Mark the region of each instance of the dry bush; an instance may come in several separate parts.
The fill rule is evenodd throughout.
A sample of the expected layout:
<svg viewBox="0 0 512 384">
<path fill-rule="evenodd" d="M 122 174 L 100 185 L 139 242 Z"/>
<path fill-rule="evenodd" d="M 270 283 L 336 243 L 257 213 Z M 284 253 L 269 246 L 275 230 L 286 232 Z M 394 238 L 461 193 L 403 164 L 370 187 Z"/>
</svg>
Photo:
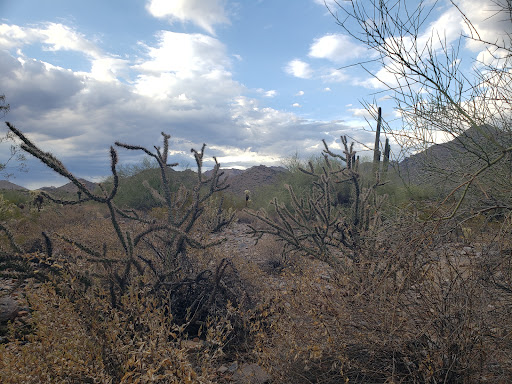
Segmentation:
<svg viewBox="0 0 512 384">
<path fill-rule="evenodd" d="M 512 330 L 510 286 L 498 283 L 503 281 L 504 257 L 510 262 L 510 257 L 488 247 L 464 247 L 456 243 L 443 245 L 436 234 L 445 232 L 439 226 L 416 223 L 409 217 L 389 230 L 385 241 L 378 242 L 375 253 L 361 256 L 361 262 L 353 264 L 344 271 L 334 270 L 318 260 L 303 258 L 300 271 L 288 271 L 281 284 L 268 291 L 267 299 L 260 309 L 261 318 L 252 325 L 258 342 L 255 352 L 277 382 L 290 383 L 302 382 L 321 383 L 358 382 L 448 383 L 509 382 L 512 377 L 510 335 Z M 490 275 L 489 268 L 499 259 L 500 263 Z"/>
<path fill-rule="evenodd" d="M 237 212 L 236 219 L 237 217 L 237 222 L 243 224 L 250 224 L 254 225 L 257 221 L 257 219 L 253 216 L 244 211 L 239 211 L 241 212 Z"/>
<path fill-rule="evenodd" d="M 283 244 L 274 238 L 267 235 L 264 235 L 252 249 L 253 253 L 257 256 L 256 260 L 264 271 L 271 274 L 280 274 L 285 268 L 290 266 L 292 261 L 288 257 L 289 255 L 284 252 Z"/>
<path fill-rule="evenodd" d="M 313 185 L 312 193 L 302 196 L 296 195 L 292 187 L 288 187 L 291 198 L 290 207 L 275 201 L 277 217 L 270 217 L 265 211 L 249 212 L 266 226 L 258 228 L 252 225 L 250 233 L 260 240 L 265 233 L 284 243 L 286 252 L 295 252 L 295 266 L 269 292 L 261 310 L 261 319 L 253 324 L 258 346 L 255 352 L 279 382 L 303 382 L 334 383 L 346 380 L 352 382 L 464 383 L 489 381 L 506 382 L 511 379 L 509 333 L 512 323 L 510 319 L 510 271 L 508 262 L 497 262 L 504 252 L 489 251 L 489 246 L 496 240 L 483 233 L 477 237 L 467 222 L 464 237 L 466 244 L 450 240 L 455 226 L 450 220 L 431 220 L 433 214 L 444 216 L 442 210 L 452 208 L 433 205 L 431 212 L 385 207 L 376 190 L 380 183 L 378 174 L 375 182 L 366 180 L 359 170 L 354 151 L 343 136 L 344 156 L 332 153 L 325 144 L 325 164 L 319 172 L 312 166 L 303 172 L 311 176 Z M 337 183 L 350 183 L 352 187 L 350 211 L 332 204 Z M 331 159 L 341 159 L 342 163 L 332 163 Z M 499 325 L 494 323 L 496 315 L 500 320 Z M 511 260 L 509 255 L 502 260 Z"/>
<path fill-rule="evenodd" d="M 39 288 L 34 288 L 28 295 L 28 299 L 33 312 L 30 321 L 35 333 L 27 335 L 24 340 L 13 340 L 9 343 L 0 346 L 0 382 L 5 383 L 39 383 L 50 382 L 73 383 L 108 383 L 113 381 L 106 369 L 102 358 L 101 341 L 89 333 L 85 324 L 69 302 L 56 294 L 54 289 L 46 285 Z"/>
<path fill-rule="evenodd" d="M 110 309 L 100 300 L 98 295 L 87 297 L 74 292 L 73 302 L 63 297 L 63 292 L 58 293 L 51 285 L 46 285 L 30 291 L 28 297 L 33 313 L 30 321 L 35 332 L 21 340 L 15 339 L 1 347 L 0 374 L 3 383 L 39 383 L 44 382 L 89 383 L 210 383 L 215 374 L 211 364 L 215 363 L 215 353 L 222 338 L 220 332 L 210 331 L 207 338 L 208 344 L 201 345 L 200 352 L 213 358 L 201 360 L 202 365 L 193 367 L 190 361 L 184 335 L 174 328 L 170 317 L 160 308 L 144 301 L 140 291 L 132 291 L 123 298 L 124 304 L 132 310 L 123 312 Z M 72 282 L 66 287 L 58 284 L 60 289 L 73 290 Z"/>
<path fill-rule="evenodd" d="M 14 250 L 37 265 L 44 277 L 52 282 L 53 291 L 48 288 L 41 296 L 51 297 L 50 303 L 58 301 L 53 307 L 39 309 L 37 300 L 33 304 L 35 329 L 40 330 L 27 345 L 36 348 L 50 340 L 60 348 L 58 337 L 37 314 L 47 313 L 51 320 L 66 325 L 62 317 L 81 321 L 69 327 L 70 338 L 84 346 L 84 355 L 91 354 L 102 364 L 102 373 L 90 372 L 92 382 L 119 382 L 206 383 L 215 378 L 215 364 L 226 355 L 226 349 L 237 350 L 233 345 L 247 336 L 245 325 L 238 312 L 239 307 L 248 303 L 237 269 L 228 258 L 210 254 L 207 250 L 225 239 L 211 239 L 210 232 L 218 232 L 231 223 L 233 212 L 224 213 L 222 199 L 214 201 L 209 198 L 225 187 L 219 184 L 219 163 L 210 178 L 204 177 L 201 170 L 205 145 L 199 152 L 193 150 L 198 168 L 196 185 L 189 191 L 183 185 L 175 191 L 170 185 L 167 158 L 169 136 L 164 134 L 164 146 L 153 153 L 144 148 L 120 143 L 115 145 L 130 150 L 141 150 L 156 159 L 161 172 L 162 190 L 158 191 L 146 184 L 152 195 L 166 207 L 148 213 L 119 209 L 114 202 L 119 180 L 116 169 L 117 152 L 111 147 L 112 184 L 109 190 L 91 192 L 55 158 L 49 153 L 43 152 L 12 126 L 7 125 L 23 142 L 22 147 L 75 184 L 81 193 L 76 200 L 65 200 L 43 194 L 52 203 L 10 225 L 15 236 L 30 253 L 18 247 Z M 42 366 L 40 381 L 54 380 L 49 372 L 56 363 L 54 359 Z M 23 344 L 14 333 L 5 350 Z M 20 361 L 20 372 L 29 371 L 31 362 Z M 16 381 L 15 372 L 6 371 L 6 379 Z M 65 355 L 69 365 L 74 366 L 74 357 Z M 77 376 L 76 382 L 87 382 L 90 378 Z M 67 334 L 62 332 L 64 349 L 68 342 Z M 70 354 L 75 353 L 70 345 Z"/>
</svg>

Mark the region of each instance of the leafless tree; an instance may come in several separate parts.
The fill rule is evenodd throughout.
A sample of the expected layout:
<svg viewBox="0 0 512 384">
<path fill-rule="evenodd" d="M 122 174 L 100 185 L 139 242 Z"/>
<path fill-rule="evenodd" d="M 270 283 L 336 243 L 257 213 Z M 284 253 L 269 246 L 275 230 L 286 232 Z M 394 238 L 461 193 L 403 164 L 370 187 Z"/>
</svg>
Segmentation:
<svg viewBox="0 0 512 384">
<path fill-rule="evenodd" d="M 472 20 L 460 1 L 451 0 L 448 4 L 454 14 L 458 15 L 463 27 L 459 36 L 454 42 L 432 22 L 432 17 L 443 4 L 439 1 L 373 0 L 336 1 L 334 6 L 326 4 L 339 26 L 348 34 L 373 51 L 369 60 L 358 63 L 393 100 L 403 123 L 399 129 L 386 125 L 387 130 L 402 147 L 415 152 L 429 148 L 439 140 L 440 135 L 454 143 L 450 148 L 456 155 L 444 157 L 429 165 L 433 173 L 449 170 L 450 185 L 442 206 L 436 217 L 448 219 L 461 213 L 473 190 L 482 202 L 480 206 L 464 212 L 512 211 L 511 185 L 512 153 L 512 74 L 510 70 L 512 58 L 512 2 L 508 0 L 490 0 L 481 6 L 482 12 L 488 12 L 488 21 L 501 28 L 501 32 L 492 38 Z M 467 66 L 468 56 L 462 55 L 463 47 L 469 44 L 480 49 L 480 54 Z M 375 64 L 381 69 L 375 72 Z"/>
</svg>

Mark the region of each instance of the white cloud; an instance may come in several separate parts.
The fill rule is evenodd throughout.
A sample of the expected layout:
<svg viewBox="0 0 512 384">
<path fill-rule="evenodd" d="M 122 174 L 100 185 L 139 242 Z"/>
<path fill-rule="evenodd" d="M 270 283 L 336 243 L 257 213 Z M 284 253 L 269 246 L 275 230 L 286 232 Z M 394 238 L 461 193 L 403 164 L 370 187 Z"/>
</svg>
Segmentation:
<svg viewBox="0 0 512 384">
<path fill-rule="evenodd" d="M 335 11 L 335 10 L 338 5 L 338 4 L 342 4 L 344 3 L 343 1 L 335 0 L 314 0 L 314 2 L 322 6 L 328 5 L 326 6 L 331 10 Z"/>
<path fill-rule="evenodd" d="M 82 35 L 70 28 L 62 24 L 54 23 L 45 23 L 37 27 L 22 27 L 15 25 L 0 24 L 0 47 L 7 49 L 14 47 L 21 47 L 36 43 L 43 43 L 43 49 L 54 51 L 67 50 L 81 52 L 90 57 L 98 58 L 102 56 L 101 51 L 91 42 Z"/>
<path fill-rule="evenodd" d="M 382 102 L 387 100 L 391 100 L 393 99 L 391 95 L 385 95 L 376 100 L 379 102 Z"/>
<path fill-rule="evenodd" d="M 452 46 L 458 46 L 458 40 L 463 35 L 473 37 L 463 40 L 463 46 L 473 52 L 477 52 L 477 60 L 484 64 L 489 64 L 498 66 L 503 65 L 505 53 L 488 46 L 477 40 L 481 39 L 486 42 L 499 44 L 509 40 L 512 33 L 512 24 L 509 17 L 503 15 L 507 10 L 506 4 L 499 1 L 489 0 L 457 0 L 455 2 L 460 10 L 450 4 L 438 16 L 435 20 L 431 21 L 415 40 L 406 35 L 400 42 L 404 44 L 405 50 L 411 54 L 411 60 L 414 59 L 413 45 L 416 45 L 418 54 L 427 55 L 430 47 L 441 55 L 441 65 L 443 65 L 442 58 L 445 54 L 442 49 L 446 48 L 450 55 Z M 399 85 L 399 80 L 395 78 L 393 65 L 385 64 L 376 74 L 376 78 L 370 78 L 358 84 L 371 88 L 378 89 L 387 88 L 377 79 L 381 79 L 392 87 Z M 462 49 L 459 57 L 464 57 L 468 53 Z M 471 27 L 466 23 L 465 18 L 471 22 Z"/>
<path fill-rule="evenodd" d="M 181 94 L 186 93 L 190 101 L 199 99 L 205 101 L 209 95 L 218 99 L 222 93 L 224 97 L 229 98 L 239 93 L 241 86 L 233 81 L 229 70 L 231 62 L 227 55 L 225 46 L 219 40 L 203 34 L 190 34 L 162 31 L 158 35 L 158 44 L 153 47 L 145 46 L 148 53 L 147 59 L 131 67 L 139 73 L 135 82 L 136 93 L 161 99 L 177 97 Z"/>
<path fill-rule="evenodd" d="M 232 146 L 224 146 L 221 145 L 217 146 L 210 146 L 213 155 L 215 155 L 219 163 L 221 163 L 224 168 L 228 168 L 234 165 L 244 167 L 250 166 L 254 164 L 279 165 L 281 161 L 280 156 L 275 154 L 266 154 L 261 152 L 255 151 L 250 147 L 246 148 L 239 148 Z"/>
<path fill-rule="evenodd" d="M 323 89 L 325 90 L 323 91 L 327 92 L 331 92 L 331 88 L 327 87 Z"/>
<path fill-rule="evenodd" d="M 296 108 L 298 108 L 302 106 L 298 103 L 295 103 L 291 105 Z"/>
<path fill-rule="evenodd" d="M 273 98 L 274 97 L 277 95 L 277 91 L 275 90 L 268 90 L 270 91 L 266 91 L 264 94 L 265 97 Z"/>
<path fill-rule="evenodd" d="M 55 52 L 62 51 L 72 51 L 81 53 L 91 62 L 91 68 L 90 72 L 82 72 L 81 74 L 87 76 L 103 81 L 114 81 L 127 70 L 127 61 L 105 53 L 84 36 L 66 25 L 55 23 L 44 23 L 37 27 L 22 27 L 15 25 L 0 24 L 0 48 L 9 49 L 18 48 L 18 55 L 22 55 L 21 48 L 27 45 L 41 44 L 42 49 Z"/>
<path fill-rule="evenodd" d="M 365 46 L 352 42 L 352 38 L 348 36 L 340 34 L 329 34 L 314 40 L 314 41 L 310 48 L 308 56 L 315 58 L 327 59 L 335 63 L 347 62 L 364 56 L 367 57 L 369 52 Z"/>
<path fill-rule="evenodd" d="M 457 0 L 457 4 L 468 19 L 472 22 L 473 26 L 478 32 L 481 39 L 491 43 L 500 42 L 504 39 L 508 41 L 512 32 L 512 25 L 510 21 L 509 9 L 510 5 L 507 1 L 483 0 Z M 482 44 L 476 41 L 470 39 L 466 41 L 466 46 L 474 52 L 482 51 Z M 465 34 L 471 35 L 471 32 L 467 24 L 461 21 Z"/>
<path fill-rule="evenodd" d="M 126 60 L 121 59 L 112 57 L 102 57 L 91 61 L 91 68 L 89 76 L 101 81 L 115 81 L 119 78 L 123 76 L 126 72 L 128 68 L 128 64 Z"/>
<path fill-rule="evenodd" d="M 179 73 L 184 77 L 197 72 L 203 73 L 229 66 L 230 62 L 226 56 L 226 50 L 224 45 L 218 40 L 212 37 L 201 34 L 190 34 L 167 31 L 161 31 L 158 35 L 158 43 L 156 47 L 146 47 L 149 59 L 138 65 L 134 66 L 134 68 L 146 73 L 153 73 L 170 72 Z"/>
<path fill-rule="evenodd" d="M 372 115 L 371 114 L 367 109 L 361 108 L 351 108 L 347 110 L 352 114 L 353 117 L 358 117 L 365 118 L 369 120 L 373 119 Z"/>
<path fill-rule="evenodd" d="M 305 92 L 301 90 L 301 91 L 298 92 L 294 95 L 297 96 L 302 96 L 306 93 Z"/>
<path fill-rule="evenodd" d="M 221 42 L 213 37 L 199 34 L 188 35 L 162 31 L 153 45 L 144 45 L 146 51 L 136 60 L 122 60 L 92 44 L 86 37 L 65 26 L 61 30 L 69 36 L 57 41 L 34 29 L 9 25 L 8 34 L 0 34 L 0 83 L 11 109 L 8 119 L 46 150 L 51 150 L 70 170 L 80 176 L 97 177 L 109 174 L 109 146 L 117 140 L 150 148 L 160 143 L 160 131 L 171 133 L 172 160 L 193 166 L 194 162 L 190 157 L 190 147 L 200 148 L 203 142 L 208 143 L 206 158 L 218 154 L 225 166 L 249 166 L 264 162 L 275 162 L 298 151 L 306 155 L 315 154 L 322 138 L 331 139 L 350 129 L 344 124 L 300 119 L 296 114 L 260 106 L 257 99 L 244 96 L 249 91 L 232 78 L 230 70 L 232 57 Z M 62 50 L 83 50 L 85 58 L 91 65 L 90 72 L 78 72 L 44 61 L 20 55 L 19 51 L 26 43 L 54 48 L 56 60 Z M 37 163 L 31 162 L 28 167 L 38 171 L 19 178 L 16 182 L 31 179 L 34 186 L 37 179 L 53 180 L 51 174 L 40 172 Z M 136 161 L 136 153 L 119 150 L 120 162 Z M 260 98 L 274 94 L 275 90 L 262 90 L 258 92 Z M 118 81 L 119 76 L 132 76 L 125 81 Z M 205 164 L 212 166 L 212 160 L 205 160 Z"/>
<path fill-rule="evenodd" d="M 54 51 L 67 50 L 82 52 L 92 57 L 97 58 L 102 56 L 101 51 L 97 48 L 95 44 L 89 41 L 82 35 L 62 24 L 52 23 L 48 23 L 45 29 L 42 29 L 38 31 L 46 38 L 42 41 L 48 45 L 50 50 Z"/>
<path fill-rule="evenodd" d="M 341 82 L 345 82 L 352 79 L 353 81 L 353 78 L 345 73 L 343 70 L 335 69 L 330 69 L 327 70 L 321 75 L 321 79 L 325 82 L 333 82 L 337 83 Z"/>
<path fill-rule="evenodd" d="M 225 11 L 225 1 L 221 0 L 175 0 L 171 1 L 167 0 L 149 0 L 147 7 L 148 12 L 155 17 L 166 19 L 172 23 L 177 21 L 184 22 L 192 22 L 204 30 L 211 34 L 215 34 L 213 26 L 217 24 L 229 24 L 229 20 Z"/>
<path fill-rule="evenodd" d="M 293 76 L 300 78 L 307 79 L 312 77 L 312 75 L 313 71 L 311 69 L 309 64 L 299 59 L 294 59 L 287 64 L 285 68 L 285 72 Z"/>
</svg>

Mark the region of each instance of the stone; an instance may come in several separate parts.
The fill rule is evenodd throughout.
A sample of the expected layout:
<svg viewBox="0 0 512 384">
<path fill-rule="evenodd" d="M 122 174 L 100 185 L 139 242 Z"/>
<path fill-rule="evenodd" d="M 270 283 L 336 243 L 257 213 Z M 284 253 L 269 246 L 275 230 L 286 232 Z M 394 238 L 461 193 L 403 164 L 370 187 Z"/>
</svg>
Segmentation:
<svg viewBox="0 0 512 384">
<path fill-rule="evenodd" d="M 182 340 L 181 343 L 181 347 L 188 351 L 195 350 L 201 349 L 202 345 L 202 343 L 191 340 Z"/>
<path fill-rule="evenodd" d="M 262 384 L 269 383 L 271 379 L 270 375 L 262 368 L 256 364 L 243 364 L 238 371 L 233 374 L 232 378 L 233 382 L 240 384 Z"/>
<path fill-rule="evenodd" d="M 224 365 L 223 365 L 217 369 L 217 373 L 218 372 L 221 374 L 227 373 L 226 372 L 230 369 Z"/>
<path fill-rule="evenodd" d="M 20 309 L 16 301 L 10 296 L 4 296 L 0 298 L 0 323 L 7 323 L 7 322 L 15 319 L 18 315 Z"/>
</svg>

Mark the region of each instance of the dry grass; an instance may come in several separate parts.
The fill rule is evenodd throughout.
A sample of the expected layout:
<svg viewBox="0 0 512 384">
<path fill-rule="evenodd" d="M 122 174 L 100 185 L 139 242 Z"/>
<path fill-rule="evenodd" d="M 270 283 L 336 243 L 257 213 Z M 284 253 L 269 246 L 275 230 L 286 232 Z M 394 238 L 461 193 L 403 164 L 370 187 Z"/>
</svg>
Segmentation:
<svg viewBox="0 0 512 384">
<path fill-rule="evenodd" d="M 32 312 L 29 322 L 35 331 L 22 339 L 15 340 L 0 346 L 0 378 L 3 383 L 44 383 L 48 382 L 79 383 L 112 382 L 112 378 L 107 373 L 102 356 L 101 341 L 94 335 L 89 333 L 86 326 L 69 301 L 56 294 L 55 289 L 48 285 L 32 287 L 26 291 Z"/>
<path fill-rule="evenodd" d="M 29 333 L 24 335 L 13 329 L 6 343 L 0 346 L 0 382 L 125 383 L 203 383 L 228 381 L 230 373 L 219 373 L 218 368 L 234 361 L 257 362 L 270 373 L 274 383 L 475 383 L 480 382 L 507 383 L 512 379 L 512 294 L 512 257 L 507 226 L 503 226 L 498 238 L 483 232 L 464 243 L 448 242 L 443 237 L 447 230 L 433 225 L 429 227 L 405 218 L 387 230 L 379 241 L 363 255 L 359 264 L 346 264 L 336 270 L 321 261 L 298 254 L 287 260 L 280 259 L 281 244 L 266 236 L 257 246 L 238 247 L 244 232 L 238 232 L 220 246 L 206 250 L 195 250 L 187 254 L 194 270 L 214 270 L 227 256 L 231 263 L 219 287 L 223 292 L 210 315 L 201 327 L 186 328 L 172 317 L 168 307 L 153 293 L 154 279 L 148 270 L 132 279 L 119 308 L 113 308 L 109 300 L 107 267 L 91 262 L 89 256 L 66 242 L 55 240 L 53 258 L 44 262 L 61 268 L 46 268 L 40 263 L 35 265 L 49 280 L 47 284 L 27 286 L 26 293 L 30 306 Z M 44 227 L 98 248 L 106 242 L 113 258 L 122 258 L 104 212 L 91 205 L 77 208 L 47 207 L 40 214 L 19 219 L 12 223 L 20 243 L 28 244 Z M 43 260 L 45 255 L 36 252 L 29 256 Z M 239 298 L 238 306 L 224 298 Z M 150 251 L 141 247 L 142 255 Z"/>
</svg>

